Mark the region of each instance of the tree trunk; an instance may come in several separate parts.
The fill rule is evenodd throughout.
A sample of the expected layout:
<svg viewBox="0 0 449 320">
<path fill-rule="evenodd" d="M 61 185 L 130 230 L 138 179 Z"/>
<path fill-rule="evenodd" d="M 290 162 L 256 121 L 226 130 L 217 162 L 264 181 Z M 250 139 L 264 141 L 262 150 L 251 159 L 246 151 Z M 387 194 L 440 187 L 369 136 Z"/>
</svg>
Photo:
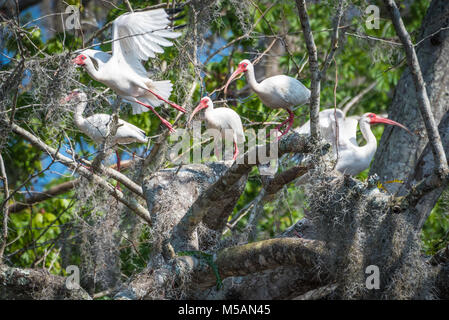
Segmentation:
<svg viewBox="0 0 449 320">
<path fill-rule="evenodd" d="M 396 179 L 406 181 L 414 171 L 418 160 L 428 141 L 423 121 L 417 103 L 415 89 L 410 71 L 406 67 L 396 88 L 393 100 L 388 112 L 390 118 L 407 126 L 415 135 L 411 136 L 404 130 L 391 126 L 386 126 L 383 134 L 370 171 L 370 175 L 377 173 L 382 182 L 389 181 Z M 449 2 L 445 0 L 433 0 L 423 21 L 415 49 L 417 53 L 432 108 L 435 120 L 438 124 L 449 109 L 449 74 L 446 69 L 449 64 L 449 30 L 438 30 L 449 27 Z M 395 192 L 399 190 L 401 183 L 389 183 L 384 186 L 391 192 Z M 434 207 L 430 202 L 427 211 Z"/>
</svg>

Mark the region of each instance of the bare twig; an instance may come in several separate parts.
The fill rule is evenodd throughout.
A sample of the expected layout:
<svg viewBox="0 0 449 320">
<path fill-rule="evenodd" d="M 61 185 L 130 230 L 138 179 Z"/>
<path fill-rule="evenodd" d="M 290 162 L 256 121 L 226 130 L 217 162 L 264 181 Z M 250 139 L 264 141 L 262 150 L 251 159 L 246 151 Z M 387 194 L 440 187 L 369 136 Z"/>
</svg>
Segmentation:
<svg viewBox="0 0 449 320">
<path fill-rule="evenodd" d="M 342 110 L 345 116 L 346 115 L 352 107 L 358 103 L 363 97 L 373 89 L 375 88 L 378 82 L 379 81 L 373 81 L 368 87 L 364 89 L 358 94 L 352 98 L 349 102 L 346 103 L 342 109 Z"/>
<path fill-rule="evenodd" d="M 342 17 L 343 17 L 344 9 L 346 2 L 345 0 L 339 0 L 337 8 L 337 11 L 334 17 L 333 26 L 333 30 L 331 36 L 331 44 L 329 53 L 328 53 L 325 61 L 321 71 L 321 78 L 323 79 L 324 78 L 328 68 L 331 64 L 334 58 L 335 53 L 338 48 L 339 32 L 340 25 Z"/>
<path fill-rule="evenodd" d="M 129 1 L 130 0 L 124 0 L 125 4 L 127 5 L 128 9 L 132 14 L 134 11 Z"/>
</svg>

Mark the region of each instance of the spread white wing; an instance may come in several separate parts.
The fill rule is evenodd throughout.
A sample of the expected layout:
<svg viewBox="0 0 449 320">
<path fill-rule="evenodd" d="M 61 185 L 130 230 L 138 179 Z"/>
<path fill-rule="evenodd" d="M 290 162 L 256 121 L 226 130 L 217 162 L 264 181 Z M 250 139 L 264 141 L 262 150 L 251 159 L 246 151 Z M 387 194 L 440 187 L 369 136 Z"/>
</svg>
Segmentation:
<svg viewBox="0 0 449 320">
<path fill-rule="evenodd" d="M 114 21 L 113 26 L 113 42 L 112 51 L 114 59 L 123 60 L 127 62 L 136 72 L 146 77 L 147 73 L 142 63 L 150 58 L 154 58 L 156 53 L 163 53 L 163 47 L 168 47 L 172 45 L 172 42 L 166 39 L 173 39 L 179 37 L 182 33 L 174 32 L 168 28 L 170 21 L 167 14 L 164 9 L 157 9 L 148 11 L 123 14 Z"/>
</svg>

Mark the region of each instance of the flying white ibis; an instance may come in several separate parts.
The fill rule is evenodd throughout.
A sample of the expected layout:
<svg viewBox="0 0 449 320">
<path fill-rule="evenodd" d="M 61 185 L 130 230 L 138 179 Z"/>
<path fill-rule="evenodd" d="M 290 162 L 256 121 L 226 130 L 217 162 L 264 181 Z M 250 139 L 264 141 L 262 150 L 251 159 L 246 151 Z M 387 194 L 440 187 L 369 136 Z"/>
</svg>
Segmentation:
<svg viewBox="0 0 449 320">
<path fill-rule="evenodd" d="M 161 81 L 154 81 L 148 78 L 147 72 L 143 64 L 149 58 L 154 58 L 156 53 L 164 53 L 162 47 L 167 47 L 173 44 L 165 38 L 171 39 L 178 38 L 181 34 L 169 28 L 169 16 L 164 9 L 157 9 L 148 11 L 123 14 L 114 20 L 113 25 L 112 55 L 101 51 L 88 49 L 81 52 L 73 61 L 76 65 L 83 66 L 91 77 L 111 88 L 122 98 L 133 103 L 133 114 L 144 112 L 148 109 L 152 110 L 161 121 L 172 133 L 174 130 L 170 123 L 159 115 L 154 109 L 165 102 L 180 111 L 185 112 L 184 108 L 168 100 L 172 90 L 172 85 L 169 80 Z"/>
<path fill-rule="evenodd" d="M 86 118 L 83 117 L 83 113 L 87 105 L 87 97 L 85 93 L 79 90 L 75 90 L 65 98 L 65 101 L 75 101 L 76 105 L 74 115 L 74 123 L 82 132 L 88 136 L 97 144 L 104 142 L 110 131 L 110 124 L 112 123 L 113 119 L 112 115 L 106 114 L 95 114 Z M 113 146 L 119 144 L 123 145 L 136 142 L 139 143 L 147 143 L 148 139 L 143 130 L 119 118 L 117 131 L 115 135 L 110 137 Z M 117 170 L 120 171 L 120 157 L 116 149 L 117 165 Z"/>
<path fill-rule="evenodd" d="M 320 112 L 320 130 L 324 138 L 328 143 L 332 144 L 334 152 L 338 152 L 338 156 L 336 168 L 341 173 L 352 175 L 356 175 L 369 167 L 372 159 L 377 149 L 377 140 L 370 128 L 371 124 L 381 123 L 399 126 L 412 134 L 404 125 L 389 119 L 384 118 L 373 113 L 366 113 L 357 120 L 358 117 L 345 117 L 344 112 L 336 108 L 336 118 L 334 113 L 334 109 L 327 109 Z M 302 126 L 294 131 L 301 134 L 310 134 L 310 120 Z M 356 139 L 357 131 L 357 124 L 359 124 L 360 130 L 367 144 L 359 146 Z M 335 119 L 337 119 L 338 127 L 338 144 L 336 147 L 336 136 L 337 128 Z"/>
<path fill-rule="evenodd" d="M 206 109 L 205 114 L 205 118 L 208 129 L 215 129 L 221 132 L 223 140 L 225 138 L 226 134 L 225 134 L 227 130 L 233 131 L 232 132 L 234 148 L 233 159 L 234 161 L 239 153 L 237 145 L 245 141 L 242 122 L 240 116 L 233 110 L 229 108 L 224 107 L 215 109 L 212 100 L 208 97 L 204 97 L 193 111 L 190 117 L 188 122 L 190 122 L 193 118 L 196 113 L 203 109 Z M 217 154 L 217 148 L 215 148 L 216 152 Z"/>
<path fill-rule="evenodd" d="M 255 80 L 254 66 L 249 60 L 245 59 L 240 62 L 237 68 L 227 81 L 224 92 L 226 92 L 229 85 L 239 74 L 244 73 L 251 88 L 259 97 L 264 105 L 273 109 L 283 108 L 289 113 L 289 117 L 276 128 L 278 130 L 288 122 L 287 128 L 280 133 L 282 134 L 278 138 L 286 134 L 292 126 L 294 119 L 294 114 L 291 108 L 296 106 L 300 106 L 309 101 L 310 95 L 310 90 L 304 86 L 301 82 L 291 77 L 284 75 L 277 75 L 268 78 L 259 83 Z"/>
</svg>

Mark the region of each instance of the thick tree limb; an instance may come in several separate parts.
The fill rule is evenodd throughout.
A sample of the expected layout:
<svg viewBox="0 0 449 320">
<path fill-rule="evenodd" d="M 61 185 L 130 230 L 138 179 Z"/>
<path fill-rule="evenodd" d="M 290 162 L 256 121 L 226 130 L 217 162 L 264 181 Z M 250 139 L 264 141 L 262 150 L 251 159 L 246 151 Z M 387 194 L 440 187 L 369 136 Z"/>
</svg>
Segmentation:
<svg viewBox="0 0 449 320">
<path fill-rule="evenodd" d="M 332 285 L 328 285 L 320 287 L 316 289 L 311 290 L 297 297 L 293 298 L 293 300 L 318 300 L 323 298 L 327 296 L 336 290 L 337 286 L 336 284 L 330 284 Z"/>
<path fill-rule="evenodd" d="M 301 267 L 297 267 L 287 266 L 256 273 L 241 277 L 231 277 L 224 279 L 223 286 L 220 290 L 216 290 L 209 288 L 196 294 L 195 298 L 201 299 L 222 300 L 271 300 L 290 299 L 328 283 L 328 279 L 319 276 L 315 270 L 309 270 Z"/>
<path fill-rule="evenodd" d="M 10 267 L 4 265 L 0 265 L 0 299 L 10 299 L 14 300 L 19 299 L 32 299 L 55 300 L 60 299 L 87 300 L 91 300 L 91 298 L 82 288 L 70 290 L 66 288 L 66 279 L 63 277 L 53 275 L 42 269 L 22 269 Z"/>
<path fill-rule="evenodd" d="M 253 166 L 260 163 L 259 155 L 262 154 L 266 155 L 268 149 L 273 148 L 276 141 L 272 144 L 260 145 L 250 150 L 243 155 L 243 161 L 237 160 L 228 171 L 196 200 L 175 228 L 173 232 L 171 242 L 176 250 L 194 250 L 189 245 L 189 240 L 195 229 L 203 219 L 208 210 L 213 207 L 217 200 L 221 198 L 227 191 L 232 186 L 244 175 L 249 173 Z M 278 152 L 278 157 L 285 153 L 293 152 L 304 153 L 311 152 L 314 148 L 309 142 L 309 138 L 295 133 L 291 133 L 279 141 Z M 249 156 L 256 154 L 256 164 L 248 164 Z"/>
<path fill-rule="evenodd" d="M 416 208 L 417 218 L 416 229 L 420 231 L 431 211 L 424 208 L 429 207 L 433 207 L 436 202 L 446 187 L 449 181 L 442 181 L 434 175 L 435 166 L 436 166 L 430 141 L 426 146 L 417 162 L 413 173 L 399 191 L 399 194 L 407 195 L 409 204 Z M 440 122 L 439 126 L 439 130 L 443 143 L 444 150 L 449 154 L 449 113 L 447 113 Z"/>
<path fill-rule="evenodd" d="M 215 254 L 214 262 L 218 269 L 221 279 L 224 280 L 229 277 L 244 276 L 248 275 L 256 277 L 257 273 L 275 269 L 280 267 L 284 268 L 293 267 L 299 277 L 292 277 L 291 281 L 286 282 L 273 274 L 267 279 L 276 279 L 283 292 L 278 292 L 276 298 L 285 298 L 281 294 L 301 294 L 301 288 L 297 287 L 293 288 L 294 284 L 303 283 L 308 285 L 303 292 L 325 284 L 328 274 L 321 264 L 326 258 L 326 252 L 325 245 L 321 241 L 292 238 L 277 238 L 224 249 Z M 217 279 L 210 265 L 194 256 L 182 256 L 173 260 L 173 266 L 166 266 L 156 271 L 148 269 L 138 275 L 126 287 L 122 288 L 115 298 L 136 299 L 144 299 L 157 285 L 165 282 L 175 271 L 178 277 L 183 277 L 186 271 L 191 277 L 193 290 L 210 288 L 216 284 Z M 232 299 L 232 288 L 228 288 L 222 293 Z M 170 283 L 174 282 L 171 277 Z"/>
<path fill-rule="evenodd" d="M 429 99 L 427 93 L 425 81 L 422 75 L 420 65 L 413 45 L 410 36 L 405 27 L 402 20 L 398 9 L 394 0 L 384 0 L 385 3 L 390 13 L 393 24 L 398 35 L 404 47 L 408 65 L 412 75 L 416 90 L 419 108 L 424 121 L 427 133 L 432 147 L 432 151 L 435 159 L 436 167 L 441 177 L 449 176 L 449 170 L 445 153 L 433 114 Z"/>
<path fill-rule="evenodd" d="M 310 123 L 311 135 L 313 138 L 317 138 L 319 134 L 319 120 L 320 98 L 320 81 L 321 77 L 319 68 L 317 50 L 310 25 L 306 7 L 306 0 L 296 0 L 296 4 L 297 6 L 305 40 L 309 56 L 309 63 L 311 75 L 311 86 L 310 109 Z"/>
<path fill-rule="evenodd" d="M 46 144 L 40 139 L 24 129 L 12 123 L 12 131 L 17 134 L 28 140 L 31 144 L 47 153 L 64 165 L 76 171 L 89 180 L 96 183 L 102 187 L 111 195 L 130 209 L 149 224 L 151 224 L 151 218 L 149 212 L 134 199 L 130 197 L 126 198 L 123 193 L 111 185 L 99 176 L 91 172 L 87 169 L 79 165 L 71 159 L 61 154 L 51 147 Z M 119 181 L 125 185 L 127 184 L 127 180 L 123 179 Z M 119 175 L 115 173 L 115 177 L 119 177 Z M 106 169 L 113 170 L 108 168 Z"/>
<path fill-rule="evenodd" d="M 244 276 L 255 273 L 280 267 L 293 266 L 299 267 L 304 270 L 319 270 L 326 254 L 325 244 L 317 240 L 308 240 L 296 238 L 277 238 L 226 248 L 216 253 L 214 261 L 218 269 L 221 278 L 224 279 L 228 277 L 239 276 Z M 213 286 L 216 282 L 216 278 L 210 266 L 203 263 L 196 262 L 193 267 L 194 269 L 193 280 L 203 287 Z"/>
</svg>

